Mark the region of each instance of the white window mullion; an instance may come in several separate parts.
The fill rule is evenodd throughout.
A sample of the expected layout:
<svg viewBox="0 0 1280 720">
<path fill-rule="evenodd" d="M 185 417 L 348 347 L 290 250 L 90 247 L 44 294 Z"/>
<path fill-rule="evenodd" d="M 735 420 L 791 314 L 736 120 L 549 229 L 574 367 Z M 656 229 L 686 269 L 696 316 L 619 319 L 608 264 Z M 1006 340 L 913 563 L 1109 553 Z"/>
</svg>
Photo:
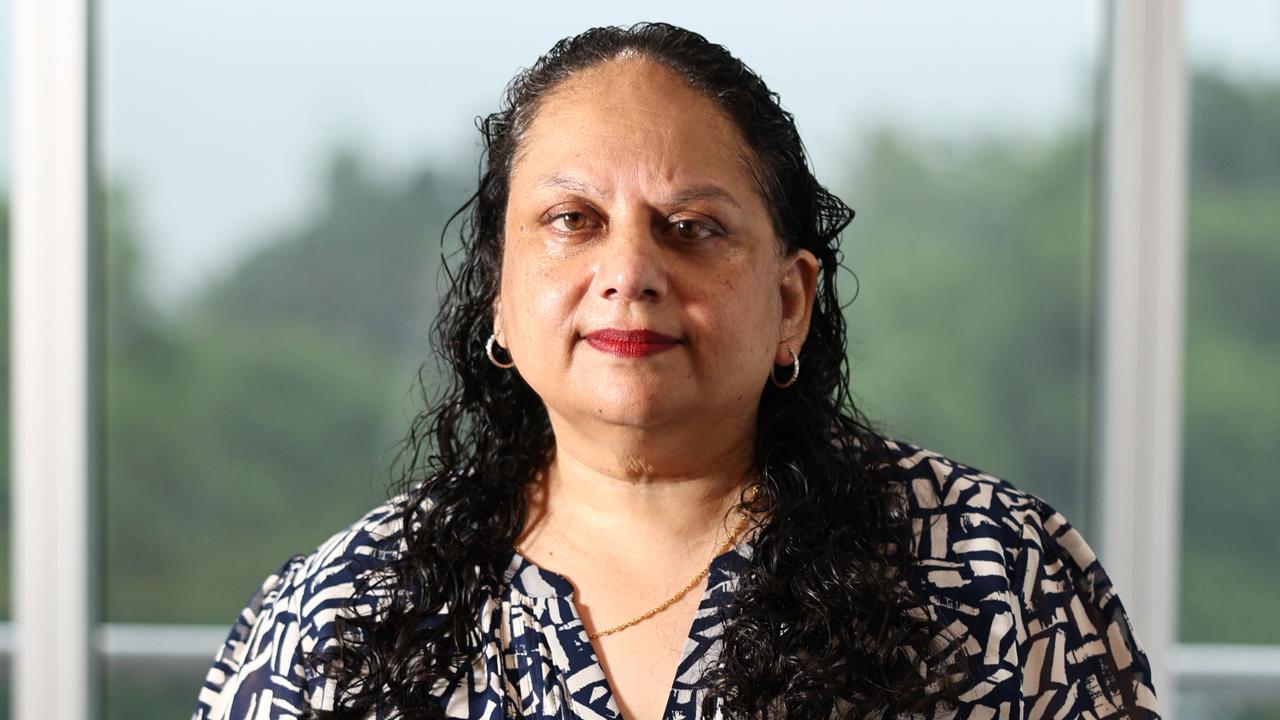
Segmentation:
<svg viewBox="0 0 1280 720">
<path fill-rule="evenodd" d="M 1206 644 L 1178 644 L 1172 652 L 1172 669 L 1180 692 L 1230 693 L 1238 699 L 1258 699 L 1273 702 L 1280 693 L 1280 645 Z"/>
<path fill-rule="evenodd" d="M 90 643 L 95 597 L 89 549 L 94 542 L 90 488 L 89 257 L 89 165 L 88 0 L 13 0 L 13 156 L 11 274 L 11 330 L 14 665 L 12 716 L 18 720 L 80 720 L 94 716 Z"/>
<path fill-rule="evenodd" d="M 1175 690 L 1169 660 L 1176 637 L 1182 432 L 1182 382 L 1184 311 L 1187 119 L 1185 55 L 1179 2 L 1112 1 L 1107 106 L 1103 234 L 1101 380 L 1098 406 L 1098 515 L 1101 529 L 1100 556 L 1112 576 L 1153 665 L 1154 683 L 1167 719 L 1172 716 Z"/>
</svg>

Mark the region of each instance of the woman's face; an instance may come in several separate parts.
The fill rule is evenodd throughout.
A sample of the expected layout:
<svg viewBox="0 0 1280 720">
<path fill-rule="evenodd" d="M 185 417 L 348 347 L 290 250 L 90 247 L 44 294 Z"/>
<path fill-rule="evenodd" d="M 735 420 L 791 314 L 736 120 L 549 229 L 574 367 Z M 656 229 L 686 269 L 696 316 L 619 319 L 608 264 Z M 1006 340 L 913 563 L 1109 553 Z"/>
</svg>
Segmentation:
<svg viewBox="0 0 1280 720">
<path fill-rule="evenodd" d="M 634 57 L 609 61 L 576 74 L 545 96 L 519 147 L 510 178 L 500 288 L 494 311 L 499 343 L 508 348 L 520 374 L 545 402 L 553 420 L 649 427 L 683 423 L 712 433 L 727 420 L 735 427 L 753 425 L 762 391 L 774 365 L 792 362 L 784 343 L 798 352 L 808 328 L 818 263 L 808 250 L 785 255 L 746 163 L 746 150 L 732 121 L 714 104 L 660 64 Z"/>
</svg>

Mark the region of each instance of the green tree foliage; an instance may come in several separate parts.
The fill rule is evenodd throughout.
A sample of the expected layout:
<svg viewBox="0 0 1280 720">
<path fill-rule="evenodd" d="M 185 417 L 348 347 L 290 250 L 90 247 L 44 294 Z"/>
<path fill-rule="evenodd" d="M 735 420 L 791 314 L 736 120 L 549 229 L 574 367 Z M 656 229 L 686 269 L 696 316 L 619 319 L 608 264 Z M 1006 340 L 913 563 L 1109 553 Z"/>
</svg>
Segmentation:
<svg viewBox="0 0 1280 720">
<path fill-rule="evenodd" d="M 846 263 L 858 279 L 858 297 L 848 308 L 852 380 L 867 412 L 890 432 L 1005 478 L 1044 497 L 1076 523 L 1082 522 L 1090 319 L 1089 301 L 1092 155 L 1084 130 L 1072 130 L 1049 142 L 1020 145 L 1001 139 L 936 144 L 887 130 L 872 137 L 844 196 L 861 211 L 845 235 Z"/>
<path fill-rule="evenodd" d="M 395 187 L 372 180 L 354 151 L 340 148 L 330 160 L 325 192 L 314 215 L 302 221 L 299 227 L 265 243 L 266 247 L 203 296 L 196 312 L 211 322 L 258 326 L 303 325 L 326 329 L 338 328 L 382 351 L 390 351 L 406 358 L 420 358 L 426 352 L 428 328 L 439 302 L 436 272 L 440 250 L 439 231 L 443 222 L 461 201 L 463 178 L 444 179 L 436 169 L 420 173 Z"/>
<path fill-rule="evenodd" d="M 1239 81 L 1204 72 L 1196 74 L 1192 95 L 1192 129 L 1187 287 L 1186 419 L 1185 423 L 1181 614 L 1181 638 L 1188 641 L 1280 644 L 1280 615 L 1276 611 L 1276 598 L 1280 598 L 1280 570 L 1273 553 L 1280 545 L 1280 528 L 1274 520 L 1280 508 L 1273 472 L 1280 462 L 1280 325 L 1275 316 L 1280 304 L 1280 130 L 1280 79 Z"/>
<path fill-rule="evenodd" d="M 383 471 L 412 409 L 405 400 L 415 368 L 428 355 L 425 333 L 435 309 L 438 243 L 427 234 L 447 216 L 445 202 L 454 194 L 434 174 L 424 173 L 395 188 L 373 181 L 350 153 L 339 152 L 333 161 L 324 198 L 316 215 L 280 235 L 174 315 L 162 315 L 147 305 L 139 283 L 143 268 L 127 195 L 117 192 L 109 201 L 106 518 L 108 527 L 106 617 L 117 622 L 228 622 L 259 580 L 293 554 L 311 549 L 383 497 Z"/>
</svg>

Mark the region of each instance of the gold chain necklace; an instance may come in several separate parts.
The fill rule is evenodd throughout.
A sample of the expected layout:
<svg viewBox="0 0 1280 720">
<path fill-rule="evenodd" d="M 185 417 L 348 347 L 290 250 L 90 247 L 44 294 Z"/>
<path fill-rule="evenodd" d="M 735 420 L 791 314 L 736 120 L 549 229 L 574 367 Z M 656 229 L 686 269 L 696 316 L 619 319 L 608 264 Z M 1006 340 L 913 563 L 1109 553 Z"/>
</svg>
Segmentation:
<svg viewBox="0 0 1280 720">
<path fill-rule="evenodd" d="M 589 639 L 594 639 L 616 633 L 651 618 L 670 607 L 684 597 L 709 574 L 710 565 L 708 565 L 675 594 L 654 608 L 630 620 L 610 628 L 588 634 Z M 732 546 L 745 525 L 747 518 L 742 515 L 727 538 L 716 550 L 713 559 L 726 552 Z M 759 490 L 759 484 L 753 484 L 748 488 L 746 502 L 751 503 L 756 497 Z M 515 546 L 515 551 L 524 557 L 524 552 L 520 546 Z"/>
</svg>

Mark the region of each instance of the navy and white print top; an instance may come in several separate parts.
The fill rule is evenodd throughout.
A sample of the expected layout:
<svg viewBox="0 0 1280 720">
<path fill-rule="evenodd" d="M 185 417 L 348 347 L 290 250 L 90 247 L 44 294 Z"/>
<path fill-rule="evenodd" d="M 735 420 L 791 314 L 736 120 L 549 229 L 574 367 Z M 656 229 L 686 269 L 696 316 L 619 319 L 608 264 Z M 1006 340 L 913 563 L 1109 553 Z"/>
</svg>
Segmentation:
<svg viewBox="0 0 1280 720">
<path fill-rule="evenodd" d="M 916 590 L 925 596 L 947 632 L 960 639 L 973 672 L 958 707 L 935 716 L 971 720 L 1031 718 L 1159 718 L 1149 665 L 1110 581 L 1090 548 L 1065 519 L 1042 501 L 997 478 L 907 443 L 888 443 L 911 486 L 906 488 L 919 568 Z M 314 709 L 331 709 L 336 699 L 333 684 L 304 663 L 305 657 L 334 643 L 334 620 L 343 608 L 372 607 L 362 598 L 351 598 L 359 575 L 400 533 L 395 501 L 377 508 L 307 556 L 295 556 L 265 582 L 240 615 L 201 687 L 193 720 L 271 720 L 308 717 Z M 495 720 L 506 718 L 618 719 L 622 717 L 575 606 L 570 582 L 510 550 L 498 569 L 503 571 L 499 591 L 486 598 L 477 622 L 486 640 L 483 660 L 472 665 L 472 672 L 452 685 L 432 688 L 450 717 Z M 668 699 L 665 720 L 694 720 L 701 717 L 699 677 L 718 656 L 723 617 L 732 604 L 737 579 L 752 554 L 750 537 L 714 560 Z"/>
</svg>

